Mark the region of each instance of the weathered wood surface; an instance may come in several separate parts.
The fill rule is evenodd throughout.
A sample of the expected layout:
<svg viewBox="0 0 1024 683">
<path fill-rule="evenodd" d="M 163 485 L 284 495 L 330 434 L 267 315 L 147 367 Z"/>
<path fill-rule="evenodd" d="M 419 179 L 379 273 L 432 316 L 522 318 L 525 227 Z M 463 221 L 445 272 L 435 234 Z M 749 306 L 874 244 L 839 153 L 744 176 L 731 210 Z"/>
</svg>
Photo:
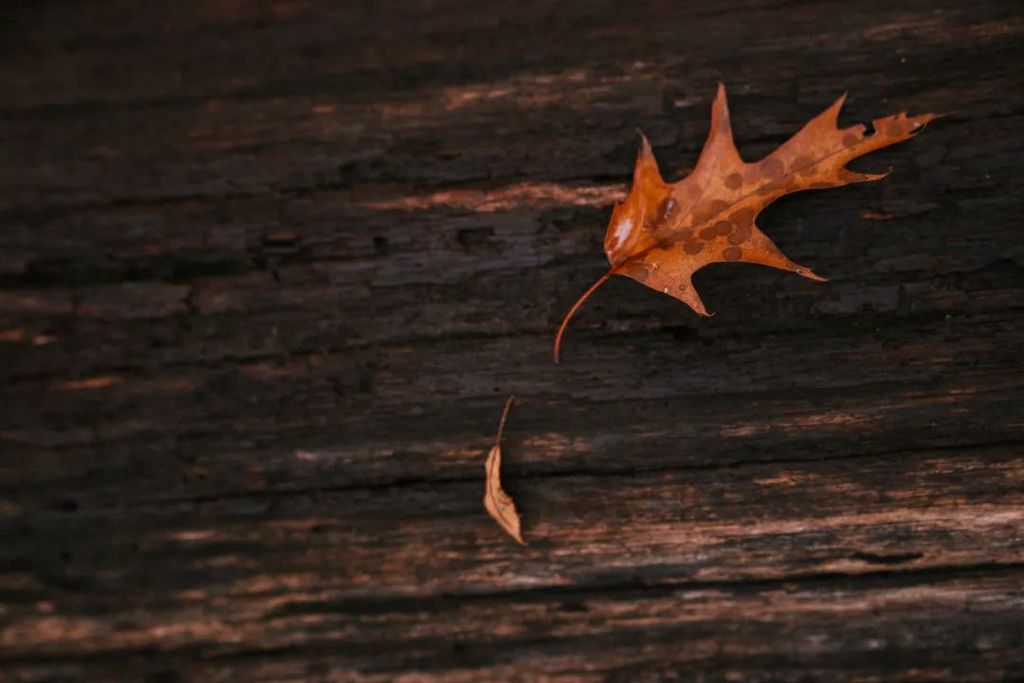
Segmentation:
<svg viewBox="0 0 1024 683">
<path fill-rule="evenodd" d="M 1024 17 L 1018 2 L 587 3 L 237 3 L 233 2 L 31 3 L 3 9 L 0 192 L 0 680 L 535 680 L 743 680 L 980 681 L 1014 678 L 1024 665 L 1024 253 L 1022 192 Z M 706 320 L 630 281 L 611 281 L 572 324 L 559 368 L 550 363 L 551 334 L 564 309 L 604 267 L 600 246 L 609 203 L 627 183 L 639 125 L 669 170 L 692 165 L 706 133 L 709 103 L 719 78 L 729 84 L 737 139 L 746 158 L 767 152 L 845 89 L 851 93 L 842 121 L 853 123 L 900 110 L 953 112 L 917 139 L 857 163 L 859 169 L 895 168 L 885 182 L 799 196 L 768 209 L 761 224 L 789 256 L 832 278 L 826 285 L 751 266 L 713 266 L 696 277 L 714 318 Z M 507 427 L 504 480 L 524 514 L 525 549 L 506 539 L 480 506 L 484 459 L 506 393 L 521 396 Z"/>
</svg>

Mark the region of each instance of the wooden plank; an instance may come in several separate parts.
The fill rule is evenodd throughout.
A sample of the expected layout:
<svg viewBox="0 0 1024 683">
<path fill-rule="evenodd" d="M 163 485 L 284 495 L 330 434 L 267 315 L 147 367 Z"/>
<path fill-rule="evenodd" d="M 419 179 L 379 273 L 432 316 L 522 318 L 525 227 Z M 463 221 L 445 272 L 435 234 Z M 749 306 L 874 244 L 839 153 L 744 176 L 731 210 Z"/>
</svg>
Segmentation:
<svg viewBox="0 0 1024 683">
<path fill-rule="evenodd" d="M 1024 372 L 1024 242 L 1020 241 L 1023 19 L 1015 3 L 819 2 L 634 3 L 628 14 L 605 2 L 445 3 L 181 3 L 111 4 L 39 3 L 3 9 L 7 59 L 0 112 L 0 680 L 745 680 L 982 681 L 1012 679 L 1024 663 L 1024 486 Z M 885 182 L 796 197 L 771 208 L 759 222 L 788 254 L 832 278 L 822 285 L 765 269 L 718 266 L 696 279 L 715 317 L 705 321 L 627 280 L 609 283 L 570 328 L 561 367 L 550 363 L 551 334 L 566 306 L 604 268 L 600 243 L 609 205 L 626 189 L 639 125 L 670 172 L 692 165 L 707 130 L 708 105 L 718 79 L 728 83 L 740 150 L 750 159 L 770 150 L 845 89 L 849 123 L 903 109 L 952 112 L 918 139 L 857 163 L 859 169 L 895 168 Z M 504 481 L 523 513 L 528 549 L 511 545 L 482 510 L 483 459 L 506 393 L 521 396 L 506 431 Z"/>
<path fill-rule="evenodd" d="M 15 523 L 2 548 L 8 626 L 0 631 L 0 659 L 34 670 L 52 658 L 104 664 L 124 652 L 156 651 L 171 660 L 200 657 L 220 666 L 264 652 L 281 652 L 288 659 L 321 653 L 340 672 L 490 667 L 521 660 L 528 669 L 587 665 L 597 672 L 629 666 L 685 666 L 689 661 L 741 670 L 769 662 L 827 668 L 826 655 L 838 653 L 847 667 L 857 651 L 875 651 L 893 678 L 912 680 L 929 656 L 940 669 L 957 659 L 931 649 L 952 642 L 985 655 L 975 674 L 991 674 L 1020 654 L 1019 612 L 1024 549 L 1020 534 L 1024 472 L 1017 447 L 898 454 L 844 460 L 668 471 L 638 475 L 543 477 L 516 482 L 527 519 L 528 549 L 511 545 L 478 508 L 480 482 L 250 495 L 170 502 L 153 499 L 128 506 L 36 511 L 30 523 Z M 613 648 L 594 660 L 577 654 L 583 637 Z M 957 621 L 964 629 L 953 642 L 935 619 Z M 64 567 L 54 574 L 47 556 L 59 557 Z M 528 637 L 539 625 L 552 641 Z M 406 643 L 397 659 L 392 645 Z"/>
</svg>

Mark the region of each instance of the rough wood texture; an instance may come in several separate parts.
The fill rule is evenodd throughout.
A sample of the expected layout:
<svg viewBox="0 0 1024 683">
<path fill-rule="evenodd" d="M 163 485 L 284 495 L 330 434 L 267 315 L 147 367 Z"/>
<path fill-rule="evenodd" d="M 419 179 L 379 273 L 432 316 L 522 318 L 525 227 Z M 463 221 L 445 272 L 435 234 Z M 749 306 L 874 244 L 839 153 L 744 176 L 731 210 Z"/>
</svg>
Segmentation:
<svg viewBox="0 0 1024 683">
<path fill-rule="evenodd" d="M 733 680 L 984 681 L 1013 678 L 1024 665 L 1024 370 L 1024 320 L 1023 15 L 1017 2 L 646 2 L 273 2 L 9 3 L 4 8 L 0 141 L 0 681 L 536 680 Z M 600 246 L 611 200 L 626 188 L 641 126 L 668 172 L 692 165 L 704 137 L 717 80 L 729 83 L 736 139 L 746 159 L 769 151 L 844 90 L 851 92 L 842 123 L 904 110 L 954 112 L 917 139 L 857 163 L 862 170 L 895 169 L 887 181 L 782 200 L 764 215 L 763 228 L 788 255 L 832 279 L 823 285 L 755 266 L 713 266 L 696 277 L 712 320 L 624 279 L 609 283 L 575 321 L 559 368 L 550 363 L 551 334 L 565 308 L 605 266 Z M 504 481 L 523 513 L 527 549 L 514 545 L 482 510 L 483 462 L 506 393 L 521 397 L 506 432 Z"/>
</svg>

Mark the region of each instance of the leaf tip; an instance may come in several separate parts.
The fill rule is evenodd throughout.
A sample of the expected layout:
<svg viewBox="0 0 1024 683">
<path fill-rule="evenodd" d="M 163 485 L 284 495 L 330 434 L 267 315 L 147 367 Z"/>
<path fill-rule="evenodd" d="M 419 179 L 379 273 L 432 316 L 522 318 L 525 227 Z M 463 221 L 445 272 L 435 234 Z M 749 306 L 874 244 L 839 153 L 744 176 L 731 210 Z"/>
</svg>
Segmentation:
<svg viewBox="0 0 1024 683">
<path fill-rule="evenodd" d="M 502 438 L 504 428 L 510 409 L 516 400 L 515 394 L 510 394 L 507 398 L 502 412 L 495 441 L 495 447 L 498 447 Z"/>
<path fill-rule="evenodd" d="M 685 301 L 696 313 L 702 317 L 709 318 L 714 317 L 715 312 L 709 312 L 704 305 L 703 302 L 698 299 L 695 301 Z"/>
<path fill-rule="evenodd" d="M 808 279 L 819 282 L 825 282 L 829 281 L 829 279 L 815 273 L 809 268 L 803 267 L 799 267 L 796 271 L 796 273 Z"/>
<path fill-rule="evenodd" d="M 913 124 L 911 131 L 911 135 L 916 135 L 922 131 L 930 122 L 951 116 L 957 113 L 956 109 L 943 112 L 935 113 L 927 113 L 909 117 Z"/>
<path fill-rule="evenodd" d="M 892 173 L 893 168 L 889 167 L 884 172 L 878 173 L 857 172 L 846 169 L 843 170 L 840 177 L 843 184 L 869 182 L 881 180 L 885 178 Z"/>
<path fill-rule="evenodd" d="M 712 118 L 724 117 L 727 119 L 729 114 L 728 109 L 728 99 L 726 87 L 724 83 L 719 81 L 714 102 L 713 101 L 712 114 Z"/>
</svg>

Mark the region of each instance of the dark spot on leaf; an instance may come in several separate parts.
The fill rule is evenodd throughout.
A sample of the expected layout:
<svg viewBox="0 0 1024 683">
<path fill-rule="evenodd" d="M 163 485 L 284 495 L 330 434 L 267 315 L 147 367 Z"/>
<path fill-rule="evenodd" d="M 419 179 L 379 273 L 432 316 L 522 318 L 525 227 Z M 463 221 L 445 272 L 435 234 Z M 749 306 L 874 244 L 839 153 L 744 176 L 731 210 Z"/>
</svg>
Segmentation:
<svg viewBox="0 0 1024 683">
<path fill-rule="evenodd" d="M 752 223 L 757 212 L 751 208 L 742 208 L 731 214 L 729 220 L 733 223 L 738 226 L 748 223 Z"/>
<path fill-rule="evenodd" d="M 679 206 L 677 201 L 673 197 L 669 196 L 660 202 L 652 218 L 652 224 L 655 229 L 660 226 L 673 220 L 679 214 Z"/>
<path fill-rule="evenodd" d="M 728 238 L 728 242 L 733 245 L 737 245 L 742 243 L 748 239 L 752 232 L 751 225 L 749 222 L 736 226 L 735 230 Z"/>
<path fill-rule="evenodd" d="M 781 179 L 774 180 L 761 187 L 758 193 L 761 194 L 768 194 L 773 193 L 779 190 L 785 189 L 791 186 L 791 180 L 788 178 L 779 178 Z"/>
<path fill-rule="evenodd" d="M 722 220 L 717 222 L 712 226 L 701 231 L 700 236 L 702 239 L 709 240 L 721 236 L 726 236 L 732 231 L 733 225 L 728 221 Z"/>
<path fill-rule="evenodd" d="M 802 173 L 810 173 L 813 169 L 813 161 L 810 156 L 800 155 L 792 163 L 791 167 L 795 172 Z"/>
<path fill-rule="evenodd" d="M 857 133 L 849 132 L 844 135 L 842 139 L 842 143 L 845 147 L 849 147 L 854 146 L 860 139 Z"/>
<path fill-rule="evenodd" d="M 701 252 L 703 248 L 703 244 L 700 242 L 692 241 L 688 241 L 683 244 L 683 248 L 686 253 L 693 255 L 697 254 Z"/>
<path fill-rule="evenodd" d="M 709 220 L 729 207 L 730 203 L 719 199 L 711 202 L 697 209 L 693 214 L 693 218 L 695 223 L 699 224 Z"/>
<path fill-rule="evenodd" d="M 742 255 L 742 250 L 738 247 L 734 246 L 730 246 L 723 251 L 723 258 L 728 261 L 736 261 L 740 259 Z"/>
<path fill-rule="evenodd" d="M 677 284 L 677 290 L 681 292 L 687 292 L 689 289 L 688 285 L 684 282 L 681 282 Z"/>
<path fill-rule="evenodd" d="M 735 172 L 726 177 L 724 182 L 726 187 L 733 190 L 739 189 L 743 183 L 743 179 L 740 173 L 735 173 Z"/>
<path fill-rule="evenodd" d="M 770 179 L 776 179 L 782 176 L 785 172 L 785 168 L 782 162 L 776 158 L 770 158 L 761 163 L 761 168 L 764 175 Z"/>
</svg>

